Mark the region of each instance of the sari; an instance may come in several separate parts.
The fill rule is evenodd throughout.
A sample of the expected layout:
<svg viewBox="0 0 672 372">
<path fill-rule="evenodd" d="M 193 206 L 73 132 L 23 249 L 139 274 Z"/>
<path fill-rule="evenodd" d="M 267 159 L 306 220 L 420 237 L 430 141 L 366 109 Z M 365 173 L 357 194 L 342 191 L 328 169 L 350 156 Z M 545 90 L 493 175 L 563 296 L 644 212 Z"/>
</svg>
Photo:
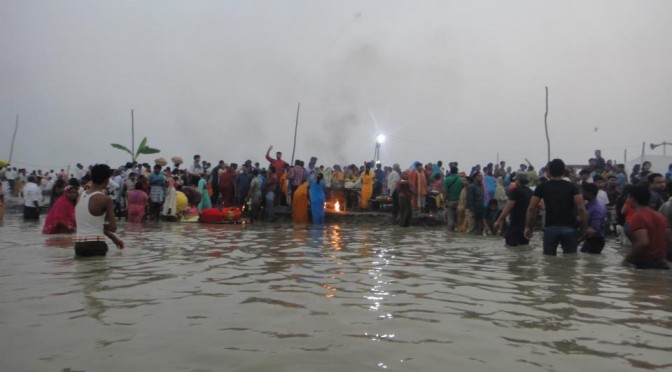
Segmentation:
<svg viewBox="0 0 672 372">
<path fill-rule="evenodd" d="M 128 221 L 132 223 L 141 223 L 145 217 L 146 207 L 148 203 L 148 198 L 147 194 L 142 190 L 136 189 L 127 191 L 128 207 Z"/>
<path fill-rule="evenodd" d="M 162 216 L 175 218 L 177 215 L 178 210 L 177 205 L 177 194 L 176 190 L 174 186 L 175 182 L 171 180 L 168 187 L 166 191 L 166 197 L 163 204 L 162 211 Z"/>
<path fill-rule="evenodd" d="M 457 206 L 457 212 L 456 231 L 463 233 L 467 231 L 467 227 L 468 223 L 466 216 L 466 208 L 467 188 L 463 187 L 460 193 Z"/>
<path fill-rule="evenodd" d="M 369 201 L 372 195 L 373 191 L 373 186 L 375 175 L 373 172 L 370 171 L 366 172 L 366 171 L 361 174 L 361 182 L 362 186 L 361 193 L 360 207 L 363 209 L 369 209 Z"/>
<path fill-rule="evenodd" d="M 495 177 L 489 175 L 485 175 L 482 182 L 484 194 L 483 201 L 484 207 L 488 208 L 487 207 L 491 199 L 493 199 L 495 195 L 496 187 L 497 183 Z"/>
<path fill-rule="evenodd" d="M 324 182 L 310 181 L 310 196 L 313 224 L 324 224 L 324 207 L 325 201 Z"/>
<path fill-rule="evenodd" d="M 297 188 L 292 199 L 292 219 L 294 224 L 308 224 L 309 221 L 308 216 L 308 190 L 309 184 L 308 182 L 304 182 Z"/>
<path fill-rule="evenodd" d="M 75 203 L 68 198 L 67 191 L 73 187 L 68 186 L 63 193 L 54 204 L 47 215 L 43 229 L 43 234 L 53 234 L 74 233 L 76 230 Z"/>
<path fill-rule="evenodd" d="M 198 189 L 202 196 L 202 197 L 198 205 L 198 208 L 199 212 L 203 210 L 204 209 L 212 208 L 211 200 L 210 199 L 207 188 L 207 181 L 203 178 L 201 178 L 198 183 Z"/>
</svg>

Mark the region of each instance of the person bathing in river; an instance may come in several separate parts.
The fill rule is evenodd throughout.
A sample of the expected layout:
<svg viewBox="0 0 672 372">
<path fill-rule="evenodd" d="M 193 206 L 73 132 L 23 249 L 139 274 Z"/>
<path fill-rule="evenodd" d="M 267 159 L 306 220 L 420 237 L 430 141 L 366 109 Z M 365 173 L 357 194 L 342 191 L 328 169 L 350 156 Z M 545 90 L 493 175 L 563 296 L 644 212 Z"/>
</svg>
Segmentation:
<svg viewBox="0 0 672 372">
<path fill-rule="evenodd" d="M 315 180 L 310 181 L 309 191 L 310 195 L 310 202 L 312 214 L 312 220 L 313 224 L 325 224 L 324 215 L 325 193 L 324 188 L 325 190 L 322 173 L 318 173 Z"/>
<path fill-rule="evenodd" d="M 50 210 L 46 218 L 44 227 L 43 228 L 43 234 L 57 234 L 74 233 L 76 230 L 75 206 L 78 198 L 78 187 L 70 186 L 71 185 L 65 187 L 63 194 L 59 197 Z"/>
<path fill-rule="evenodd" d="M 77 231 L 77 236 L 75 240 L 75 255 L 79 257 L 98 256 L 105 256 L 108 250 L 104 237 L 110 238 L 119 249 L 124 249 L 124 242 L 117 237 L 114 233 L 117 227 L 114 212 L 114 205 L 112 199 L 104 193 L 107 188 L 112 172 L 108 165 L 98 164 L 91 169 L 91 187 L 82 193 L 75 208 Z"/>
</svg>

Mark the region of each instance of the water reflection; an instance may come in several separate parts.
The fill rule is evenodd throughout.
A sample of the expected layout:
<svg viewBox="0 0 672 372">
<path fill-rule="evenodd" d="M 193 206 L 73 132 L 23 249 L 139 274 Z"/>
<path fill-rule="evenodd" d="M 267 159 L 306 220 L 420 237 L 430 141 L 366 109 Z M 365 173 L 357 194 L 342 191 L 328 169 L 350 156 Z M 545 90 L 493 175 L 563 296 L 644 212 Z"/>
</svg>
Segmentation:
<svg viewBox="0 0 672 372">
<path fill-rule="evenodd" d="M 104 314 L 107 309 L 105 303 L 100 297 L 105 289 L 103 283 L 109 279 L 113 270 L 104 258 L 95 257 L 95 258 L 74 259 L 75 272 L 74 277 L 80 284 L 83 297 L 82 303 L 86 312 L 85 315 L 101 323 L 105 324 L 104 319 Z"/>
<path fill-rule="evenodd" d="M 146 362 L 131 355 L 148 355 L 159 370 L 221 370 L 221 360 L 226 359 L 230 370 L 304 369 L 337 370 L 393 369 L 398 370 L 475 370 L 580 370 L 591 368 L 618 370 L 670 368 L 672 313 L 670 273 L 619 268 L 622 250 L 608 246 L 602 256 L 575 255 L 544 257 L 536 240 L 531 247 L 505 248 L 499 240 L 447 234 L 441 229 L 329 225 L 294 228 L 288 225 L 229 225 L 167 224 L 121 225 L 128 248 L 122 252 L 111 249 L 108 258 L 73 260 L 71 236 L 42 237 L 38 228 L 10 218 L 0 230 L 1 332 L 12 340 L 0 352 L 10 371 L 27 363 L 24 351 L 41 350 L 30 363 L 31 370 L 76 369 L 136 369 Z"/>
</svg>

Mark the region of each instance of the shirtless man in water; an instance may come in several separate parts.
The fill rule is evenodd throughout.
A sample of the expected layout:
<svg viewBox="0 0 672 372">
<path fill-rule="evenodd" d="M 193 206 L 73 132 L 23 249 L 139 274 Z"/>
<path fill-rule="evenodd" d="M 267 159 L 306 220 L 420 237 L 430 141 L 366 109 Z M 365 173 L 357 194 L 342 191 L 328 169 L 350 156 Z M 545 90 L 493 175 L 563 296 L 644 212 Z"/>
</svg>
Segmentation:
<svg viewBox="0 0 672 372">
<path fill-rule="evenodd" d="M 77 225 L 77 236 L 75 240 L 75 253 L 77 257 L 105 256 L 108 248 L 104 238 L 107 237 L 112 240 L 119 249 L 124 249 L 124 242 L 115 236 L 116 224 L 113 200 L 104 192 L 107 188 L 112 171 L 106 164 L 98 164 L 91 169 L 91 187 L 81 194 L 75 209 Z"/>
</svg>

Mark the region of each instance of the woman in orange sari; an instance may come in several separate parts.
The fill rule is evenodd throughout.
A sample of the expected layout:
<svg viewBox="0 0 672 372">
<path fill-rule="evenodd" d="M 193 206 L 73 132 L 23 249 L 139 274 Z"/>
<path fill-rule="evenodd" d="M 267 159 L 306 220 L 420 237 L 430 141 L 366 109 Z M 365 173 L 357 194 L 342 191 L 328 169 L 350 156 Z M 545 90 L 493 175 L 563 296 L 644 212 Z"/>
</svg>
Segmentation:
<svg viewBox="0 0 672 372">
<path fill-rule="evenodd" d="M 294 224 L 308 224 L 309 220 L 308 217 L 308 190 L 309 182 L 303 182 L 296 190 L 292 199 L 292 219 Z"/>
<path fill-rule="evenodd" d="M 372 195 L 373 191 L 373 187 L 375 176 L 374 172 L 371 171 L 371 163 L 366 163 L 365 171 L 360 174 L 362 188 L 361 189 L 361 196 L 360 207 L 363 209 L 369 209 L 369 201 Z"/>
</svg>

